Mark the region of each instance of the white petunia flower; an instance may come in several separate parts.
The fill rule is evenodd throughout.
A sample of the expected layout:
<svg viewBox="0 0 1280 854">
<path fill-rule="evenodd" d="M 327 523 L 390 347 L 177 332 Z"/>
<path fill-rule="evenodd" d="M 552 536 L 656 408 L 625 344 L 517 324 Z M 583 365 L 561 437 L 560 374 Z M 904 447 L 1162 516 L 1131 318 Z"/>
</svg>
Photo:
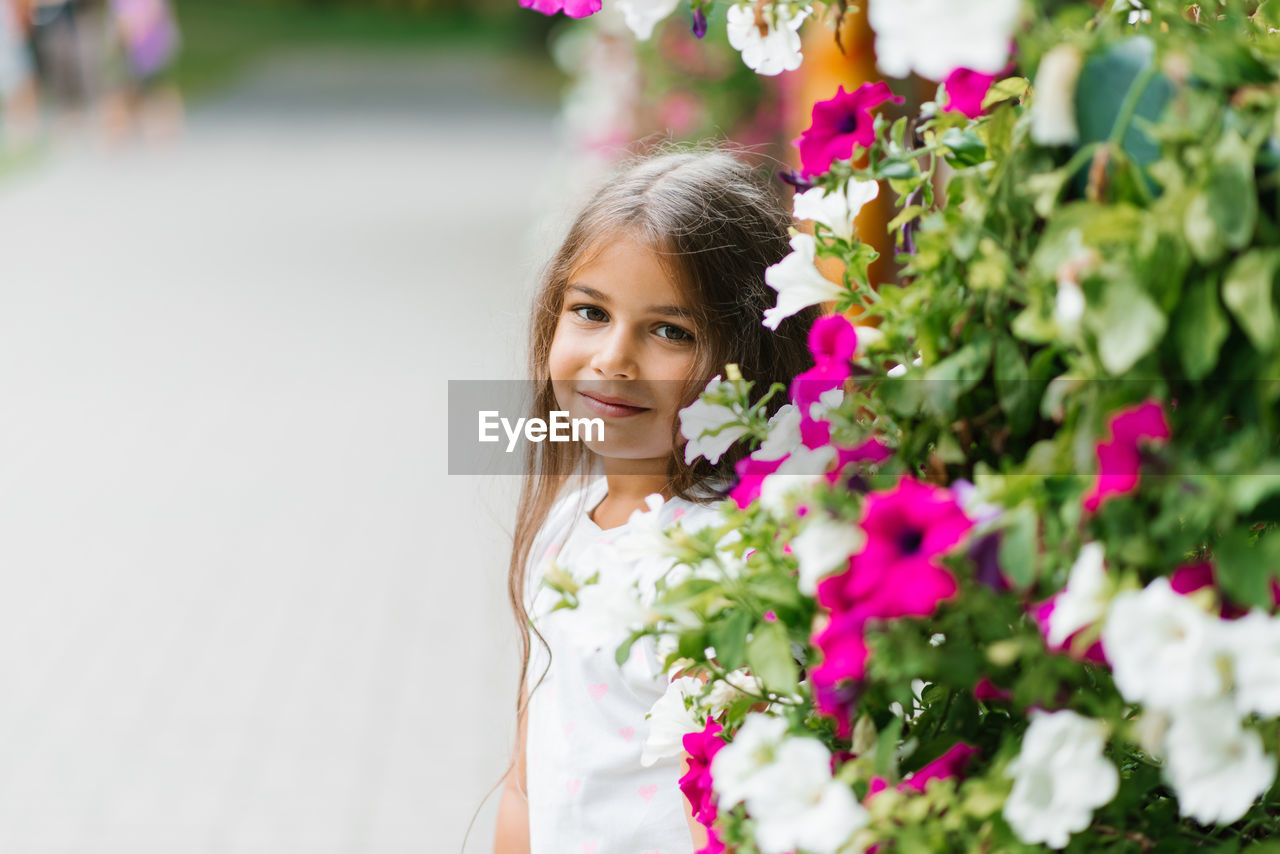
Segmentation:
<svg viewBox="0 0 1280 854">
<path fill-rule="evenodd" d="M 1075 117 L 1075 99 L 1076 85 L 1083 62 L 1083 56 L 1079 49 L 1071 45 L 1061 44 L 1048 51 L 1042 58 L 1035 77 L 1030 108 L 1031 123 L 1030 132 L 1033 140 L 1040 145 L 1070 145 L 1078 141 L 1079 133 Z"/>
<path fill-rule="evenodd" d="M 648 768 L 661 759 L 676 757 L 683 753 L 683 738 L 686 734 L 701 731 L 703 726 L 696 713 L 685 706 L 686 698 L 699 696 L 704 685 L 698 678 L 685 676 L 671 681 L 662 697 L 653 705 L 648 715 L 648 735 L 642 749 L 641 764 Z"/>
<path fill-rule="evenodd" d="M 656 25 L 672 13 L 678 4 L 678 0 L 617 0 L 617 7 L 622 14 L 627 25 L 639 40 L 646 40 L 650 38 Z"/>
<path fill-rule="evenodd" d="M 1102 631 L 1102 643 L 1118 689 L 1127 701 L 1144 703 L 1158 709 L 1170 710 L 1187 703 L 1219 696 L 1225 688 L 1219 664 L 1225 656 L 1217 625 L 1219 621 L 1173 590 L 1167 578 L 1158 578 L 1141 591 L 1127 591 L 1116 596 L 1111 603 Z"/>
<path fill-rule="evenodd" d="M 754 712 L 748 714 L 733 740 L 716 753 L 710 769 L 717 800 L 721 810 L 727 810 L 744 801 L 756 791 L 755 784 L 761 771 L 773 763 L 777 750 L 787 735 L 788 724 L 785 719 Z"/>
<path fill-rule="evenodd" d="M 831 412 L 839 408 L 844 400 L 844 387 L 836 387 L 820 394 L 817 401 L 811 404 L 809 412 L 810 418 L 816 420 L 823 420 Z"/>
<path fill-rule="evenodd" d="M 867 12 L 868 21 L 875 34 L 875 49 L 878 67 L 892 77 L 906 77 L 913 71 L 932 80 L 941 81 L 957 68 L 965 68 L 989 74 L 1000 72 L 1008 61 L 1010 43 L 1018 21 L 1021 0 L 870 0 Z"/>
<path fill-rule="evenodd" d="M 833 854 L 843 846 L 854 832 L 867 823 L 868 816 L 847 785 L 832 778 L 830 767 L 831 753 L 819 740 L 805 737 L 792 737 L 782 742 L 774 752 L 773 761 L 758 773 L 746 802 L 747 811 L 756 822 L 755 840 L 763 854 L 785 854 L 799 849 L 816 854 Z"/>
<path fill-rule="evenodd" d="M 763 694 L 763 687 L 759 678 L 749 674 L 744 668 L 729 672 L 723 679 L 713 680 L 711 689 L 703 700 L 703 709 L 712 717 L 718 716 L 730 703 L 747 694 L 757 696 Z"/>
<path fill-rule="evenodd" d="M 1088 827 L 1095 809 L 1108 803 L 1118 791 L 1119 775 L 1115 767 L 1104 757 L 1105 728 L 1102 723 L 1066 709 L 1051 713 L 1034 711 L 1021 745 L 1021 751 L 1005 772 L 1014 778 L 1013 787 L 1003 809 L 1004 818 L 1022 841 L 1031 844 L 1044 844 L 1060 849 L 1067 845 L 1071 834 Z"/>
<path fill-rule="evenodd" d="M 1053 647 L 1061 646 L 1074 633 L 1096 622 L 1106 614 L 1109 587 L 1103 561 L 1104 551 L 1102 543 L 1091 542 L 1083 545 L 1070 571 L 1067 585 L 1054 600 L 1054 607 L 1049 619 L 1048 642 Z"/>
<path fill-rule="evenodd" d="M 788 514 L 790 505 L 802 499 L 805 492 L 823 482 L 823 475 L 814 471 L 806 474 L 790 473 L 774 473 L 769 475 L 762 481 L 759 499 L 761 507 L 778 518 Z"/>
<path fill-rule="evenodd" d="M 1221 622 L 1220 626 L 1230 658 L 1234 687 L 1234 699 L 1239 715 L 1255 713 L 1268 718 L 1280 716 L 1280 620 L 1258 609 L 1239 619 Z"/>
<path fill-rule="evenodd" d="M 863 206 L 878 197 L 879 185 L 877 181 L 859 181 L 851 178 L 842 191 L 828 193 L 823 187 L 816 187 L 795 195 L 793 201 L 793 211 L 796 219 L 811 220 L 824 226 L 836 236 L 846 241 L 852 240 L 854 232 L 854 220 Z"/>
<path fill-rule="evenodd" d="M 822 512 L 813 521 L 808 522 L 798 535 L 792 539 L 790 546 L 799 563 L 798 586 L 801 592 L 811 596 L 815 594 L 818 581 L 835 570 L 845 568 L 851 555 L 861 549 L 867 537 L 860 527 L 852 523 L 834 519 Z"/>
<path fill-rule="evenodd" d="M 651 624 L 658 616 L 644 602 L 633 578 L 616 572 L 608 572 L 610 561 L 603 560 L 598 582 L 582 586 L 577 593 L 578 604 L 576 608 L 554 612 L 563 621 L 576 646 L 584 652 L 602 649 L 613 649 L 625 641 L 632 631 Z M 608 554 L 607 550 L 602 550 L 601 555 Z"/>
<path fill-rule="evenodd" d="M 679 412 L 681 435 L 688 440 L 684 450 L 686 464 L 690 464 L 701 455 L 712 463 L 717 463 L 732 444 L 748 432 L 747 427 L 737 424 L 738 416 L 731 408 L 720 404 L 708 403 L 700 398 Z M 705 392 L 711 392 L 728 384 L 718 375 L 708 383 Z M 717 430 L 716 434 L 703 436 L 704 432 Z"/>
<path fill-rule="evenodd" d="M 1261 740 L 1256 732 L 1242 727 L 1231 704 L 1225 699 L 1184 706 L 1174 713 L 1166 741 L 1167 755 L 1166 776 L 1177 796 L 1180 813 L 1204 824 L 1229 824 L 1242 817 L 1256 799 L 1269 789 L 1276 775 L 1276 760 L 1264 752 Z"/>
<path fill-rule="evenodd" d="M 780 459 L 790 453 L 801 444 L 800 424 L 802 419 L 799 409 L 793 404 L 788 403 L 782 406 L 769 420 L 768 436 L 753 454 L 754 459 L 768 461 Z"/>
<path fill-rule="evenodd" d="M 800 26 L 809 13 L 810 9 L 803 9 L 792 18 L 785 6 L 772 7 L 777 20 L 766 19 L 768 34 L 762 36 L 756 20 L 755 10 L 751 5 L 735 4 L 729 7 L 727 14 L 727 34 L 730 45 L 741 53 L 744 63 L 758 74 L 771 76 L 798 68 L 803 60 L 801 49 L 802 43 L 798 31 Z"/>
<path fill-rule="evenodd" d="M 810 306 L 838 299 L 846 293 L 845 289 L 827 279 L 815 266 L 816 243 L 812 235 L 801 233 L 791 238 L 790 244 L 793 251 L 780 262 L 767 268 L 765 275 L 766 283 L 778 293 L 776 306 L 765 311 L 763 325 L 776 331 L 781 321 Z"/>
</svg>

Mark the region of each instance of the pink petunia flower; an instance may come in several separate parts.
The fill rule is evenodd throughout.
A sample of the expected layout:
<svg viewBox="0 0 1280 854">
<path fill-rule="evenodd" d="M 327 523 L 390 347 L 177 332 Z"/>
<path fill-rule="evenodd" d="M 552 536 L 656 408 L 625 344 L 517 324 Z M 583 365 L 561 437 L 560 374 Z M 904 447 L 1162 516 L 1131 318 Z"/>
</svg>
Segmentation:
<svg viewBox="0 0 1280 854">
<path fill-rule="evenodd" d="M 689 755 L 689 770 L 679 779 L 679 786 L 691 805 L 694 818 L 708 827 L 716 816 L 715 800 L 710 769 L 711 762 L 715 755 L 726 743 L 720 736 L 722 729 L 721 725 L 709 719 L 702 731 L 685 734 L 682 741 L 685 752 Z"/>
<path fill-rule="evenodd" d="M 869 495 L 861 525 L 867 539 L 861 551 L 850 558 L 848 570 L 819 582 L 816 601 L 831 614 L 828 624 L 813 638 L 824 659 L 812 672 L 816 701 L 820 711 L 835 718 L 840 735 L 849 735 L 851 712 L 868 658 L 864 629 L 868 620 L 928 615 L 956 592 L 956 581 L 938 559 L 961 542 L 973 525 L 949 491 L 903 477 L 894 490 Z"/>
<path fill-rule="evenodd" d="M 787 457 L 776 460 L 758 460 L 752 457 L 741 459 L 734 468 L 739 481 L 731 490 L 729 494 L 741 509 L 745 509 L 759 497 L 764 479 L 778 469 Z"/>
<path fill-rule="evenodd" d="M 944 82 L 944 87 L 947 97 L 947 103 L 943 110 L 959 112 L 971 119 L 980 116 L 982 112 L 982 102 L 996 78 L 996 74 L 986 74 L 965 68 L 956 68 L 949 74 Z"/>
<path fill-rule="evenodd" d="M 833 98 L 815 103 L 812 109 L 810 126 L 796 142 L 800 152 L 802 176 L 808 177 L 828 172 L 834 159 L 852 159 L 855 146 L 870 147 L 874 140 L 874 119 L 870 111 L 886 101 L 901 103 L 904 99 L 894 96 L 885 81 L 864 84 L 849 94 L 841 85 Z"/>
<path fill-rule="evenodd" d="M 914 791 L 920 793 L 925 792 L 928 782 L 940 779 L 947 779 L 959 776 L 972 758 L 979 753 L 977 748 L 959 741 L 941 756 L 926 765 L 895 787 L 900 792 Z M 888 788 L 887 781 L 879 777 L 873 777 L 870 782 L 868 792 L 869 798 Z"/>
<path fill-rule="evenodd" d="M 529 8 L 546 15 L 552 15 L 562 11 L 570 18 L 580 18 L 587 17 L 601 10 L 603 0 L 519 0 L 519 6 Z"/>
<path fill-rule="evenodd" d="M 825 392 L 841 387 L 851 373 L 850 361 L 855 353 L 857 345 L 857 332 L 848 319 L 840 315 L 820 317 L 813 325 L 809 333 L 808 344 L 815 363 L 813 367 L 795 377 L 790 388 L 791 399 L 799 408 L 803 418 L 808 419 L 810 415 L 810 408 Z"/>
<path fill-rule="evenodd" d="M 985 702 L 1010 700 L 1013 696 L 1011 692 L 998 686 L 987 676 L 982 676 L 973 687 L 973 695 L 976 700 Z"/>
<path fill-rule="evenodd" d="M 903 476 L 896 489 L 868 496 L 862 527 L 868 537 L 865 546 L 850 561 L 850 568 L 844 574 L 827 579 L 819 588 L 819 602 L 831 610 L 858 614 L 865 619 L 929 615 L 957 590 L 954 578 L 936 559 L 959 544 L 973 525 L 949 491 Z"/>
<path fill-rule="evenodd" d="M 1169 577 L 1170 588 L 1175 592 L 1184 595 L 1194 593 L 1206 587 L 1217 587 L 1216 572 L 1214 565 L 1208 561 L 1195 564 L 1179 566 Z M 1221 600 L 1221 616 L 1225 619 L 1236 619 L 1247 614 L 1248 610 L 1228 600 L 1222 591 L 1218 590 Z M 1272 609 L 1280 607 L 1280 583 L 1273 579 L 1271 583 Z"/>
<path fill-rule="evenodd" d="M 809 672 L 818 711 L 832 718 L 836 723 L 839 737 L 848 737 L 852 730 L 852 713 L 860 692 L 860 683 L 865 675 L 868 652 L 863 633 L 863 620 L 849 615 L 834 615 L 826 627 L 812 639 L 814 643 L 823 653 L 823 661 Z"/>
<path fill-rule="evenodd" d="M 1092 513 L 1113 496 L 1127 494 L 1137 488 L 1141 458 L 1139 445 L 1141 441 L 1166 442 L 1171 434 L 1163 409 L 1158 402 L 1150 401 L 1118 411 L 1109 419 L 1108 430 L 1111 438 L 1097 444 L 1098 473 L 1094 486 L 1083 498 L 1084 509 Z"/>
</svg>

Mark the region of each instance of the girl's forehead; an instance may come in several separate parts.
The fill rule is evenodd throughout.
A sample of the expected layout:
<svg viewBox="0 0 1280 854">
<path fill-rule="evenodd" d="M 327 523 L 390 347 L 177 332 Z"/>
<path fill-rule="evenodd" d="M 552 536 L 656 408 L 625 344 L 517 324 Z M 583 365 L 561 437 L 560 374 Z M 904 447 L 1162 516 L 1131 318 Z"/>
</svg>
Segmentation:
<svg viewBox="0 0 1280 854">
<path fill-rule="evenodd" d="M 682 279 L 677 259 L 641 236 L 625 231 L 616 231 L 601 236 L 589 244 L 571 270 L 567 280 L 567 287 L 584 286 L 606 293 L 618 292 L 620 296 L 639 291 L 655 297 L 661 294 L 666 302 L 688 306 L 693 300 L 693 296 Z"/>
</svg>

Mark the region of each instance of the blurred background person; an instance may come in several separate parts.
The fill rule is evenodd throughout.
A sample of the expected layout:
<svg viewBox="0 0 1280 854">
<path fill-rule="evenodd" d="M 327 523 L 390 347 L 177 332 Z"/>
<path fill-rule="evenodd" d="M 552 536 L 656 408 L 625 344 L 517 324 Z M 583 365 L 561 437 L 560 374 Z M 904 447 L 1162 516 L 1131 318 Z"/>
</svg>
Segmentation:
<svg viewBox="0 0 1280 854">
<path fill-rule="evenodd" d="M 0 143 L 7 151 L 25 147 L 35 135 L 38 122 L 34 68 L 29 46 L 29 19 L 25 0 L 0 0 Z"/>
<path fill-rule="evenodd" d="M 104 121 L 109 140 L 121 140 L 135 129 L 148 139 L 172 139 L 181 131 L 183 112 L 182 101 L 172 76 L 180 42 L 179 32 L 171 6 L 166 0 L 109 0 L 108 26 L 112 41 L 105 73 L 110 83 L 104 98 Z"/>
</svg>

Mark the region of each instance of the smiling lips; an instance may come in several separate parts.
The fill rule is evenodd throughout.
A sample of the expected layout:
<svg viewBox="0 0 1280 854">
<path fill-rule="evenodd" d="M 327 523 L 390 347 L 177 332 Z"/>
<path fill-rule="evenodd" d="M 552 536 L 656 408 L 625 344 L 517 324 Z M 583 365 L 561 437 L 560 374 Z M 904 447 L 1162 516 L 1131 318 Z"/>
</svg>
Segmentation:
<svg viewBox="0 0 1280 854">
<path fill-rule="evenodd" d="M 580 390 L 578 393 L 588 409 L 602 416 L 619 418 L 633 416 L 649 411 L 649 407 L 639 406 L 620 398 L 594 393 L 589 394 Z"/>
</svg>

